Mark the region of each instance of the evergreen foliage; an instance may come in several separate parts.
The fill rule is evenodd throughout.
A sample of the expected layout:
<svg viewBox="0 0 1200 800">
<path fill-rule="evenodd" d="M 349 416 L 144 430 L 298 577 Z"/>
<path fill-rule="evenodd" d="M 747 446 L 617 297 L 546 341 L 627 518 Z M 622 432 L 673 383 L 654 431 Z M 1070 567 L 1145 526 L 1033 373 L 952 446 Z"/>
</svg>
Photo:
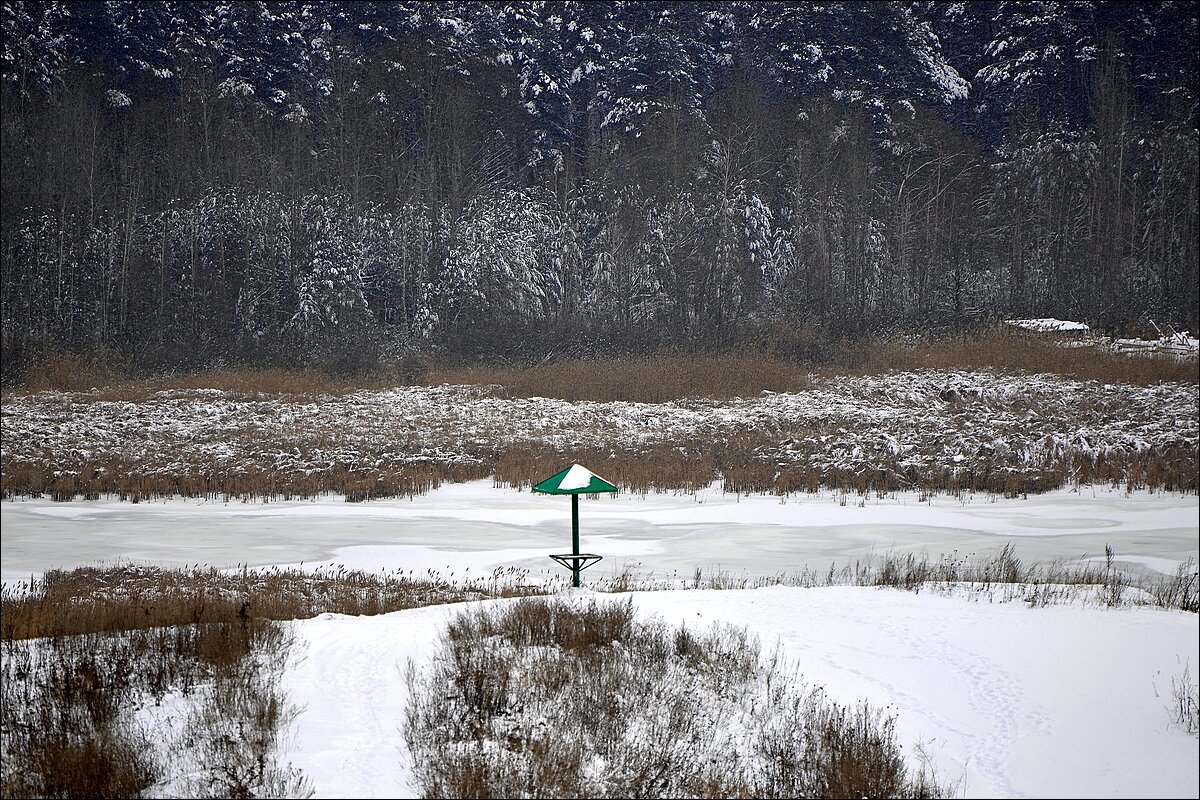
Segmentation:
<svg viewBox="0 0 1200 800">
<path fill-rule="evenodd" d="M 450 2 L 4 2 L 2 8 L 2 332 L 5 358 L 45 348 L 112 353 L 145 370 L 239 363 L 294 365 L 351 348 L 364 353 L 440 346 L 461 357 L 511 357 L 523 331 L 549 330 L 635 354 L 665 344 L 722 348 L 785 325 L 841 336 L 968 326 L 988 316 L 1060 317 L 1118 331 L 1154 320 L 1196 330 L 1200 231 L 1197 10 L 1195 3 L 1040 2 L 786 4 L 615 2 Z"/>
</svg>

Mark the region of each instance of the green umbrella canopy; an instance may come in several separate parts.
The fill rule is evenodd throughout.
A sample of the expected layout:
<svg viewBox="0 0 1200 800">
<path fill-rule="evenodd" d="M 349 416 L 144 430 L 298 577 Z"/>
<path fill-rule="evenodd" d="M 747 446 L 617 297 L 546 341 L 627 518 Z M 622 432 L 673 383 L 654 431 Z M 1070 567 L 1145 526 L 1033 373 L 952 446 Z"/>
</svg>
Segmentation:
<svg viewBox="0 0 1200 800">
<path fill-rule="evenodd" d="M 590 493 L 618 492 L 618 487 L 598 476 L 579 464 L 573 465 L 533 486 L 531 491 L 550 494 L 571 495 Z"/>
</svg>

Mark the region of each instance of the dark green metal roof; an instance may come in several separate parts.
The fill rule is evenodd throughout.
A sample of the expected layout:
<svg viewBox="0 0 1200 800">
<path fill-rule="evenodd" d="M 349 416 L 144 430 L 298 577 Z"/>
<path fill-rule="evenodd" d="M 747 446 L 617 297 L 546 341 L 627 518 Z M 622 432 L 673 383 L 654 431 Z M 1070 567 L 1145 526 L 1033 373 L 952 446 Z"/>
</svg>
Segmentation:
<svg viewBox="0 0 1200 800">
<path fill-rule="evenodd" d="M 612 493 L 618 491 L 618 487 L 598 476 L 579 464 L 574 464 L 557 474 L 538 483 L 532 487 L 532 491 L 541 493 L 566 495 L 590 493 Z"/>
</svg>

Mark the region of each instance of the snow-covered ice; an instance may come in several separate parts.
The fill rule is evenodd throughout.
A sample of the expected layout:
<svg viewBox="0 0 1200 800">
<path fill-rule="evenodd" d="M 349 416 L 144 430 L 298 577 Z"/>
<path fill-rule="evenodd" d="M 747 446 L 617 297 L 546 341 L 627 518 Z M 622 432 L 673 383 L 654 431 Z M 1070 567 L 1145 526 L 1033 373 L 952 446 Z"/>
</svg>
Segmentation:
<svg viewBox="0 0 1200 800">
<path fill-rule="evenodd" d="M 780 496 L 727 494 L 716 484 L 702 491 L 585 496 L 580 503 L 581 546 L 606 558 L 589 572 L 593 577 L 627 568 L 659 577 L 717 569 L 754 578 L 810 567 L 816 570 L 885 552 L 984 555 L 1012 542 L 1024 560 L 1072 560 L 1101 556 L 1110 544 L 1124 569 L 1172 572 L 1177 564 L 1198 554 L 1197 496 L 1088 487 L 1009 499 L 992 495 L 932 496 L 923 501 L 914 493 L 864 497 L 829 492 Z M 3 526 L 3 580 L 11 583 L 48 570 L 123 560 L 174 566 L 342 565 L 352 569 L 481 572 L 509 565 L 548 575 L 559 573 L 547 555 L 570 543 L 570 499 L 505 488 L 484 480 L 444 486 L 414 498 L 347 503 L 335 495 L 308 501 L 253 502 L 174 499 L 133 504 L 110 499 L 58 503 L 45 499 L 17 499 L 0 504 Z"/>
</svg>

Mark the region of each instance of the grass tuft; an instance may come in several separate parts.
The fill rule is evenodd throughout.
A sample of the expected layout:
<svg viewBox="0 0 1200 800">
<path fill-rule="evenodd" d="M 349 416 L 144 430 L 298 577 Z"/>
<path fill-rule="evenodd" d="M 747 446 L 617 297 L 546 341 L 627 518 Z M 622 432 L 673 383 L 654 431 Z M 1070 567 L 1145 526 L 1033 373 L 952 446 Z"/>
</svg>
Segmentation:
<svg viewBox="0 0 1200 800">
<path fill-rule="evenodd" d="M 1190 663 L 1185 663 L 1179 675 L 1172 677 L 1172 703 L 1171 712 L 1173 720 L 1181 726 L 1188 734 L 1195 735 L 1200 731 L 1200 685 L 1190 672 Z"/>
<path fill-rule="evenodd" d="M 611 575 L 595 577 L 588 582 L 592 590 L 613 593 L 686 588 L 730 590 L 783 586 L 810 588 L 833 586 L 870 586 L 945 593 L 987 602 L 1024 602 L 1032 608 L 1074 603 L 1104 607 L 1151 606 L 1200 614 L 1197 582 L 1200 578 L 1194 558 L 1183 561 L 1169 574 L 1131 575 L 1118 567 L 1115 551 L 1107 545 L 1103 567 L 1092 564 L 1086 555 L 1076 563 L 1023 561 L 1010 542 L 993 552 L 963 555 L 956 551 L 933 558 L 927 554 L 897 552 L 872 553 L 840 567 L 835 563 L 820 571 L 807 567 L 798 571 L 765 575 L 735 574 L 727 570 L 695 570 L 690 576 L 672 575 L 657 576 L 628 563 L 614 570 Z"/>
</svg>

